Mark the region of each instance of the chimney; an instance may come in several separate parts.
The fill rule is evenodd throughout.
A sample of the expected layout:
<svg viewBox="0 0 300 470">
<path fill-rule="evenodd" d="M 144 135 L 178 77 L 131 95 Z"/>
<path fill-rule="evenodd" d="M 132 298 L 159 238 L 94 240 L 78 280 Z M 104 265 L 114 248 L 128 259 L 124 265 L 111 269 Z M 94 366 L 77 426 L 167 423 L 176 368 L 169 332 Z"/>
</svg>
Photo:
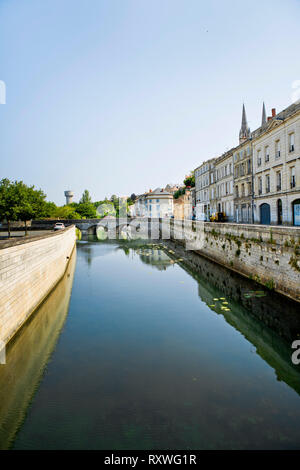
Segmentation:
<svg viewBox="0 0 300 470">
<path fill-rule="evenodd" d="M 272 108 L 272 118 L 276 116 L 276 108 Z"/>
<path fill-rule="evenodd" d="M 149 193 L 153 192 L 152 191 L 152 189 L 149 189 Z"/>
<path fill-rule="evenodd" d="M 268 116 L 267 120 L 269 121 L 273 118 L 271 116 Z"/>
</svg>

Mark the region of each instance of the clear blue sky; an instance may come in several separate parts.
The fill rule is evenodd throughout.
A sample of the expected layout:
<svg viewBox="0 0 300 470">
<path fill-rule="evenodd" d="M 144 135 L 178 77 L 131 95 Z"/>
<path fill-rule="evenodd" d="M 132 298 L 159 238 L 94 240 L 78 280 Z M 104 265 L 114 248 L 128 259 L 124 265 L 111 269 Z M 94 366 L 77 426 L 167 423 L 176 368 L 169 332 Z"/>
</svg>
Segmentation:
<svg viewBox="0 0 300 470">
<path fill-rule="evenodd" d="M 243 100 L 251 130 L 259 126 L 263 99 L 269 115 L 273 106 L 280 110 L 291 104 L 292 83 L 300 78 L 300 0 L 255 0 L 249 1 L 213 0 L 0 0 L 0 79 L 5 81 L 7 88 L 6 105 L 0 105 L 0 177 L 19 179 L 42 188 L 50 199 L 60 204 L 64 203 L 64 190 L 73 189 L 77 201 L 86 187 L 97 201 L 112 194 L 127 195 L 182 181 L 185 175 L 204 160 L 219 154 L 237 144 Z"/>
</svg>

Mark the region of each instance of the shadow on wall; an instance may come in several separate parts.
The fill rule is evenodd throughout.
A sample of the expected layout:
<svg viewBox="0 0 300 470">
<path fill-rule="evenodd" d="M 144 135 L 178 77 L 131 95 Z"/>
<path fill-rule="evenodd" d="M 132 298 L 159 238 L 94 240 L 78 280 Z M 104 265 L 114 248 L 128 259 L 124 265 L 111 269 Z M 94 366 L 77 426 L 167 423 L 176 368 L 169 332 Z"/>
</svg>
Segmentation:
<svg viewBox="0 0 300 470">
<path fill-rule="evenodd" d="M 76 248 L 75 246 L 64 276 L 55 288 L 38 309 L 28 320 L 6 348 L 6 365 L 0 365 L 0 449 L 9 449 L 13 443 L 14 438 L 23 420 L 31 400 L 37 389 L 45 368 L 54 349 L 67 316 L 76 262 Z"/>
</svg>

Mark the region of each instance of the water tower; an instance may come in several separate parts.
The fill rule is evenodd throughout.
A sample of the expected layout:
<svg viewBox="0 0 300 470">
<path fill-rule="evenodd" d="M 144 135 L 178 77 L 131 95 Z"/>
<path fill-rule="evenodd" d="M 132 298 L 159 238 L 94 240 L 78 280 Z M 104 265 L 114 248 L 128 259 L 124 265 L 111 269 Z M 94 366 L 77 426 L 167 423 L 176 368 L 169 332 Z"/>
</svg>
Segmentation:
<svg viewBox="0 0 300 470">
<path fill-rule="evenodd" d="M 66 203 L 67 205 L 72 203 L 73 201 L 74 193 L 70 190 L 68 190 L 64 192 L 64 194 L 66 198 Z"/>
</svg>

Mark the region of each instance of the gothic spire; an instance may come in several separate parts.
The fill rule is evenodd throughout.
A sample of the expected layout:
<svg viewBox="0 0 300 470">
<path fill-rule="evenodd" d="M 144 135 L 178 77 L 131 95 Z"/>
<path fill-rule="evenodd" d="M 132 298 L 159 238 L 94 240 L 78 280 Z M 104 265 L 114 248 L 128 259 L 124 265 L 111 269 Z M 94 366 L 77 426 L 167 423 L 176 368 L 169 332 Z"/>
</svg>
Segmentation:
<svg viewBox="0 0 300 470">
<path fill-rule="evenodd" d="M 262 117 L 262 121 L 261 126 L 263 127 L 266 123 L 267 122 L 266 117 L 265 103 L 263 101 Z"/>
<path fill-rule="evenodd" d="M 242 123 L 239 135 L 240 144 L 241 143 L 245 141 L 249 138 L 250 138 L 250 129 L 248 126 L 245 108 L 244 104 L 243 103 L 242 119 Z"/>
</svg>

